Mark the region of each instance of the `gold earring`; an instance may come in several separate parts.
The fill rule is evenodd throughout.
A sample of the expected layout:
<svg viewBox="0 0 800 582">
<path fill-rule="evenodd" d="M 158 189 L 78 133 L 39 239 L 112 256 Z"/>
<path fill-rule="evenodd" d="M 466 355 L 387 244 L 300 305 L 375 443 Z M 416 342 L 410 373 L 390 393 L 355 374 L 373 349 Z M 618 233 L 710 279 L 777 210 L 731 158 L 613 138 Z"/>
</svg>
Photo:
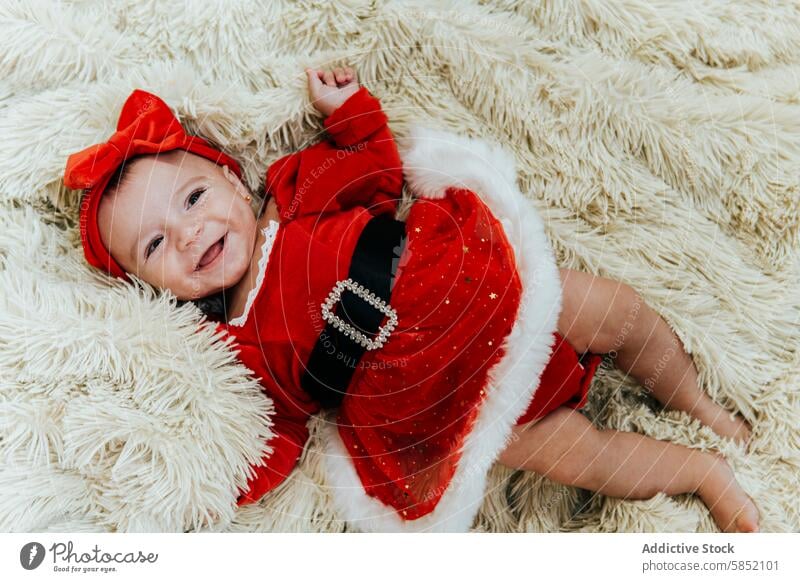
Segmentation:
<svg viewBox="0 0 800 582">
<path fill-rule="evenodd" d="M 223 165 L 223 173 L 225 177 L 233 182 L 231 173 L 227 165 Z M 243 196 L 247 202 L 251 201 L 251 196 L 249 195 L 244 195 L 243 193 Z"/>
</svg>

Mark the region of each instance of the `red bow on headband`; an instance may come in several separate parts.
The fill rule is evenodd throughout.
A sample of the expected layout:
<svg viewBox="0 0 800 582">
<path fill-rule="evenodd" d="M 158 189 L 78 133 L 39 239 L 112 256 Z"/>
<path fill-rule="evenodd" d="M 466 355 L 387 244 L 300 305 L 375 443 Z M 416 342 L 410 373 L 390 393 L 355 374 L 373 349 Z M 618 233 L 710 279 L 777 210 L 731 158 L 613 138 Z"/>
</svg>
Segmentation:
<svg viewBox="0 0 800 582">
<path fill-rule="evenodd" d="M 136 155 L 165 153 L 177 149 L 182 149 L 204 157 L 220 165 L 227 165 L 241 179 L 241 171 L 237 162 L 227 155 L 215 149 L 204 139 L 186 133 L 165 102 L 157 96 L 136 88 L 124 103 L 117 125 L 117 130 L 105 143 L 98 143 L 68 157 L 63 181 L 69 189 L 86 189 L 80 208 L 80 233 L 86 259 L 92 265 L 124 280 L 130 280 L 102 243 L 97 223 L 97 214 L 100 200 L 113 174 L 125 160 Z"/>
</svg>

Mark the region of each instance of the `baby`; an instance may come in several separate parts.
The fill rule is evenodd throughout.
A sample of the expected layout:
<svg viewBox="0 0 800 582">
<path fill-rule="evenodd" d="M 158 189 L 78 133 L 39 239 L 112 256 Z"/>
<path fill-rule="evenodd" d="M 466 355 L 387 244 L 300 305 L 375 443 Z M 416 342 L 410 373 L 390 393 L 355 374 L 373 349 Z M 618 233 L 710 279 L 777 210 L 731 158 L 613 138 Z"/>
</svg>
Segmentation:
<svg viewBox="0 0 800 582">
<path fill-rule="evenodd" d="M 306 323 L 294 304 L 317 307 L 335 280 L 354 275 L 358 246 L 375 247 L 396 222 L 391 220 L 402 185 L 400 160 L 378 101 L 357 82 L 352 68 L 306 70 L 310 95 L 332 139 L 278 160 L 267 172 L 266 199 L 255 213 L 253 195 L 241 181 L 237 163 L 199 138 L 178 134 L 148 135 L 133 155 L 120 148 L 142 130 L 136 115 L 161 115 L 160 124 L 172 127 L 167 109 L 153 111 L 152 95 L 136 111 L 126 104 L 112 148 L 102 144 L 69 158 L 66 185 L 100 190 L 82 204 L 82 239 L 90 263 L 122 278 L 129 272 L 184 301 L 219 296 L 225 308 L 219 323 L 242 340 L 241 359 L 260 376 L 276 407 L 273 451 L 239 499 L 239 504 L 254 502 L 287 478 L 309 436 L 304 421 L 321 407 L 312 381 L 287 362 L 301 352 L 309 367 L 320 342 L 321 318 Z M 525 283 L 516 275 L 511 248 L 500 225 L 475 193 L 462 188 L 439 200 L 417 200 L 404 226 L 409 245 L 399 261 L 404 275 L 385 273 L 392 286 L 370 297 L 390 320 L 377 335 L 361 334 L 332 316 L 337 293 L 329 294 L 326 332 L 347 334 L 361 363 L 394 365 L 394 369 L 347 371 L 342 385 L 350 395 L 387 396 L 394 381 L 398 392 L 411 391 L 406 400 L 389 401 L 382 410 L 378 399 L 339 400 L 341 437 L 368 495 L 394 508 L 403 519 L 418 519 L 437 508 L 457 463 L 454 448 L 469 431 L 467 408 L 483 402 L 487 370 L 500 357 L 497 348 L 510 331 Z M 622 282 L 559 268 L 561 302 L 554 347 L 531 403 L 512 428 L 513 437 L 495 460 L 509 467 L 534 471 L 561 483 L 627 499 L 645 499 L 657 494 L 698 493 L 723 532 L 757 532 L 759 513 L 722 457 L 633 433 L 596 429 L 577 409 L 581 407 L 601 354 L 614 354 L 616 364 L 648 388 L 666 408 L 684 411 L 722 435 L 746 446 L 751 429 L 741 416 L 734 418 L 701 390 L 696 369 L 676 335 L 635 290 Z M 484 340 L 484 351 L 468 353 L 480 373 L 459 374 L 462 337 Z M 453 248 L 478 277 L 465 275 L 457 288 L 447 256 Z M 425 417 L 407 402 L 444 403 L 424 430 Z M 456 321 L 465 332 L 444 342 L 426 343 Z M 431 437 L 433 426 L 456 427 L 440 442 Z M 436 362 L 452 363 L 447 374 L 424 371 Z M 381 459 L 396 460 L 401 469 L 376 468 Z M 417 311 L 425 317 L 395 329 Z M 452 222 L 459 225 L 461 237 L 452 238 Z M 367 224 L 385 220 L 366 236 Z M 430 323 L 434 313 L 441 313 L 442 323 Z M 417 280 L 427 291 L 410 291 Z M 101 153 L 107 168 L 96 170 Z M 99 178 L 86 178 L 90 166 Z M 666 355 L 669 366 L 657 368 Z M 436 287 L 441 278 L 451 287 Z"/>
</svg>

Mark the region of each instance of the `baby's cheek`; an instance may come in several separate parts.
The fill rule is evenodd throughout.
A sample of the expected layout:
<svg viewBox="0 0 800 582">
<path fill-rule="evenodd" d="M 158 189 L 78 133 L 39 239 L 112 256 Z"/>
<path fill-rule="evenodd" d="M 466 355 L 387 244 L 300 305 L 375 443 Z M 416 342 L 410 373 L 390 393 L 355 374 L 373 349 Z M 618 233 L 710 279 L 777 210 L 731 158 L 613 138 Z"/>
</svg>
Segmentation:
<svg viewBox="0 0 800 582">
<path fill-rule="evenodd" d="M 177 289 L 180 288 L 184 296 L 192 300 L 196 300 L 207 295 L 206 290 L 206 282 L 197 277 L 193 277 L 179 285 L 177 283 L 173 286 Z M 177 291 L 175 294 L 178 295 Z"/>
</svg>

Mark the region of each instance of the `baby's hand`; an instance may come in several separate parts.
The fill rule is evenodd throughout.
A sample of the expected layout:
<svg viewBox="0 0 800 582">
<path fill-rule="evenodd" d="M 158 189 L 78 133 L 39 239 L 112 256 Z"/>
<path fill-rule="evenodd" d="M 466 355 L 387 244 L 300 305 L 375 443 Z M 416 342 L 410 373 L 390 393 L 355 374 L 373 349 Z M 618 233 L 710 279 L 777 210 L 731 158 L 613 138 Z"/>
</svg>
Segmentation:
<svg viewBox="0 0 800 582">
<path fill-rule="evenodd" d="M 311 100 L 314 107 L 324 115 L 329 116 L 351 96 L 358 91 L 359 87 L 354 71 L 349 67 L 342 68 L 338 67 L 331 71 L 317 70 L 309 68 L 306 69 Z"/>
</svg>

